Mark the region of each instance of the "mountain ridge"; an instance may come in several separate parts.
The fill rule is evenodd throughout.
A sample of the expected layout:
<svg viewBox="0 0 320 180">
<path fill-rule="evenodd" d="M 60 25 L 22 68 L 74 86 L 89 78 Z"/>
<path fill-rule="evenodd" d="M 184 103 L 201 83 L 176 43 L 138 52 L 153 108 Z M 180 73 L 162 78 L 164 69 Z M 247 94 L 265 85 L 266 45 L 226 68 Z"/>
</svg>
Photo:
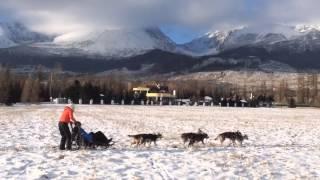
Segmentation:
<svg viewBox="0 0 320 180">
<path fill-rule="evenodd" d="M 280 33 L 265 31 L 260 33 L 256 33 L 245 27 L 240 28 L 225 32 L 219 31 L 210 32 L 201 37 L 183 45 L 178 45 L 167 36 L 158 28 L 129 29 L 115 30 L 106 30 L 86 32 L 77 36 L 74 34 L 66 35 L 66 34 L 54 37 L 41 34 L 29 30 L 21 25 L 7 26 L 10 27 L 17 27 L 17 31 L 10 28 L 2 28 L 0 35 L 0 43 L 5 44 L 4 48 L 0 48 L 0 63 L 9 64 L 12 66 L 34 66 L 41 64 L 49 68 L 53 68 L 55 63 L 62 64 L 63 68 L 67 70 L 81 73 L 90 72 L 100 73 L 106 71 L 118 70 L 125 69 L 129 71 L 166 74 L 164 73 L 185 73 L 207 71 L 218 71 L 227 69 L 247 69 L 284 71 L 305 70 L 313 69 L 320 70 L 320 66 L 318 60 L 320 56 L 320 32 L 317 28 L 304 26 L 298 27 L 290 27 L 290 36 Z"/>
</svg>

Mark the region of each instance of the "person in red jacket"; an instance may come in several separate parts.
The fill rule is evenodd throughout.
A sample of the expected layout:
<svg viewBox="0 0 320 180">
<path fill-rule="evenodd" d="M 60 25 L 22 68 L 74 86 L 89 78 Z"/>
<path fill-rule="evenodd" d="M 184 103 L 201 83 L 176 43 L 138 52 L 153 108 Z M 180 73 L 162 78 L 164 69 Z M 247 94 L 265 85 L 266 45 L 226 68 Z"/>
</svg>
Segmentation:
<svg viewBox="0 0 320 180">
<path fill-rule="evenodd" d="M 60 150 L 66 150 L 64 149 L 71 150 L 72 141 L 71 138 L 71 133 L 68 124 L 75 123 L 76 121 L 73 115 L 73 113 L 75 109 L 74 104 L 68 104 L 64 109 L 64 110 L 60 118 L 58 126 L 59 128 L 60 133 L 62 137 L 60 143 Z M 68 145 L 67 146 L 67 147 L 64 146 Z"/>
</svg>

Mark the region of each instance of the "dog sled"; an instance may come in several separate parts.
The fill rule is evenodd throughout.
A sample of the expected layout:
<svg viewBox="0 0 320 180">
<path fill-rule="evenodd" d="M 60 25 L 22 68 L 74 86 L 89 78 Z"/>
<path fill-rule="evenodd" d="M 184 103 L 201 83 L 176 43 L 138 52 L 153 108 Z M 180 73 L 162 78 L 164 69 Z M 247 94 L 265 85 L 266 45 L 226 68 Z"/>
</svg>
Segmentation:
<svg viewBox="0 0 320 180">
<path fill-rule="evenodd" d="M 76 143 L 74 144 L 78 147 L 76 148 L 79 149 L 83 147 L 86 148 L 94 148 L 99 147 L 108 148 L 115 144 L 111 137 L 109 140 L 101 131 L 96 132 L 92 132 L 88 133 L 82 128 L 81 129 L 81 124 L 80 122 L 76 122 L 74 127 L 72 129 L 72 141 Z"/>
</svg>

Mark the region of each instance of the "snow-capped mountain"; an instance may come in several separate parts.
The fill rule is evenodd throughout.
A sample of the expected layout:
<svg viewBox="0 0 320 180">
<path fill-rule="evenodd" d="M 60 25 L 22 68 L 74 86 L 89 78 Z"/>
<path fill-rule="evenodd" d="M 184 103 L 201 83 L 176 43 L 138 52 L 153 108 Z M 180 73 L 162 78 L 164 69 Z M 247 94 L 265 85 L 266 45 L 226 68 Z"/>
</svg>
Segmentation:
<svg viewBox="0 0 320 180">
<path fill-rule="evenodd" d="M 89 31 L 75 32 L 67 34 L 62 35 L 55 38 L 54 43 L 58 46 L 62 47 L 66 49 L 80 50 L 88 54 L 96 54 L 108 57 L 127 57 L 145 53 L 146 52 L 152 50 L 157 49 L 170 52 L 175 52 L 176 44 L 169 38 L 158 28 L 147 28 L 145 29 L 133 29 L 101 30 Z"/>
<path fill-rule="evenodd" d="M 233 69 L 249 68 L 272 71 L 283 71 L 284 67 L 291 67 L 295 69 L 320 69 L 318 61 L 320 54 L 320 28 L 316 26 L 282 26 L 262 28 L 242 27 L 227 31 L 214 31 L 185 44 L 177 45 L 158 28 L 122 29 L 105 29 L 86 31 L 80 31 L 59 35 L 54 38 L 32 31 L 18 23 L 0 23 L 0 63 L 25 66 L 36 66 L 40 64 L 50 68 L 56 63 L 62 64 L 67 71 L 82 72 L 101 72 L 126 69 L 131 72 L 141 71 L 148 67 L 148 73 L 165 73 L 211 71 Z"/>
<path fill-rule="evenodd" d="M 50 36 L 35 32 L 29 29 L 22 24 L 21 23 L 13 22 L 4 22 L 0 23 L 0 47 L 9 47 L 17 45 L 34 43 L 52 41 L 52 37 Z"/>
<path fill-rule="evenodd" d="M 12 47 L 16 45 L 14 42 L 7 38 L 7 36 L 3 34 L 1 28 L 0 30 L 0 48 L 5 48 Z"/>
<path fill-rule="evenodd" d="M 188 43 L 182 45 L 181 48 L 185 50 L 191 54 L 192 55 L 202 55 L 215 54 L 219 52 L 221 46 L 229 35 L 230 32 L 217 31 L 215 32 L 210 32 L 201 37 L 197 39 L 195 39 Z"/>
<path fill-rule="evenodd" d="M 307 25 L 299 24 L 295 26 L 294 27 L 295 31 L 302 33 L 307 33 L 311 31 L 318 30 L 319 32 L 320 28 L 320 25 Z"/>
<path fill-rule="evenodd" d="M 320 51 L 320 31 L 315 29 L 308 31 L 304 31 L 302 35 L 293 37 L 290 39 L 286 41 L 282 41 L 277 43 L 272 46 L 267 47 L 268 50 L 272 52 L 285 51 L 293 53 L 301 53 L 309 51 L 309 52 L 314 51 Z"/>
<path fill-rule="evenodd" d="M 203 36 L 193 40 L 192 41 L 181 46 L 191 54 L 195 56 L 212 55 L 217 54 L 223 51 L 240 47 L 245 46 L 253 46 L 268 47 L 277 43 L 285 42 L 290 41 L 294 42 L 297 41 L 302 41 L 302 46 L 309 45 L 313 42 L 319 37 L 317 35 L 320 31 L 320 26 L 314 26 L 300 25 L 294 26 L 279 25 L 268 28 L 262 30 L 254 27 L 242 27 L 227 31 L 216 31 L 207 33 Z"/>
</svg>

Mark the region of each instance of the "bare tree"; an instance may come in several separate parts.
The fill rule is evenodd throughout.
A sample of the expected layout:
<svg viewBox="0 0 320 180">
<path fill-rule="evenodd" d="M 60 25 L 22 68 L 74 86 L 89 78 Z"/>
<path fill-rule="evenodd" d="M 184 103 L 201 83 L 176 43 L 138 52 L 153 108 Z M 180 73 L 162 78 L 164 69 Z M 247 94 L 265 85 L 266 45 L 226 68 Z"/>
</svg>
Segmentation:
<svg viewBox="0 0 320 180">
<path fill-rule="evenodd" d="M 31 94 L 33 82 L 31 75 L 29 75 L 29 76 L 25 81 L 23 87 L 22 93 L 21 96 L 21 102 L 30 102 L 31 100 Z"/>
<path fill-rule="evenodd" d="M 11 83 L 11 77 L 9 68 L 5 67 L 0 67 L 0 103 L 5 103 L 5 104 L 9 103 Z"/>
<path fill-rule="evenodd" d="M 304 104 L 305 102 L 305 78 L 303 74 L 299 74 L 298 77 L 297 82 L 298 80 L 297 85 L 298 83 L 297 92 L 297 103 L 300 104 Z"/>
</svg>

